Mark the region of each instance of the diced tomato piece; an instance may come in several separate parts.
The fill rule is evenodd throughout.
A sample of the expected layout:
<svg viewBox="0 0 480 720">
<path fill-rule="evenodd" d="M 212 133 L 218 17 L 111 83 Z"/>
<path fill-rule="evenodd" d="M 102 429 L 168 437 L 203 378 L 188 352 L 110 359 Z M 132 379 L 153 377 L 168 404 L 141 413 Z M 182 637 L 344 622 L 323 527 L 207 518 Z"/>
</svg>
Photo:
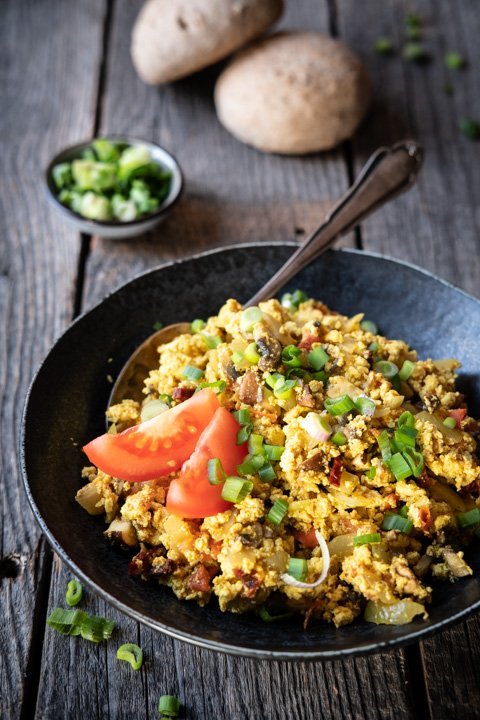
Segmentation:
<svg viewBox="0 0 480 720">
<path fill-rule="evenodd" d="M 236 475 L 236 468 L 243 460 L 246 454 L 246 444 L 237 445 L 236 440 L 240 426 L 230 412 L 225 407 L 220 407 L 216 412 L 208 427 L 203 431 L 194 453 L 185 463 L 178 477 L 173 479 L 168 490 L 166 506 L 169 512 L 183 518 L 202 518 L 222 512 L 233 506 L 221 498 L 222 484 L 216 485 L 211 485 L 208 478 L 208 460 L 218 458 L 221 462 L 226 475 Z"/>
<path fill-rule="evenodd" d="M 140 482 L 164 476 L 179 469 L 194 451 L 201 434 L 210 422 L 219 406 L 218 398 L 212 390 L 205 388 L 191 398 L 153 418 L 116 435 L 107 433 L 91 441 L 83 449 L 90 461 L 101 470 L 110 475 L 127 481 Z"/>
<path fill-rule="evenodd" d="M 295 531 L 294 534 L 295 539 L 305 546 L 304 547 L 312 549 L 318 546 L 318 541 L 315 532 L 315 528 L 312 527 L 309 531 L 305 532 L 301 531 Z"/>
<path fill-rule="evenodd" d="M 455 420 L 456 424 L 456 425 L 459 429 L 461 425 L 461 423 L 464 419 L 467 413 L 467 412 L 466 408 L 456 408 L 458 409 L 453 409 L 449 411 L 449 416 L 453 418 Z"/>
</svg>

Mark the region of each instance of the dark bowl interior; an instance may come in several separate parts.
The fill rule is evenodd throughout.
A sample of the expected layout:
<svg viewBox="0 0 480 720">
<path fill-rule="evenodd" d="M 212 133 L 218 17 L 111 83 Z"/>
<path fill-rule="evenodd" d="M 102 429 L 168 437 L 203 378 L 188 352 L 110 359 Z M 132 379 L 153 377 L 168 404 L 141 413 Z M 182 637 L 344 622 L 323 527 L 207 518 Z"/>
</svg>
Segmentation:
<svg viewBox="0 0 480 720">
<path fill-rule="evenodd" d="M 81 484 L 80 471 L 86 460 L 80 446 L 104 430 L 104 411 L 111 388 L 107 377 L 116 375 L 132 350 L 151 333 L 155 321 L 167 324 L 215 314 L 226 298 L 248 299 L 291 254 L 293 245 L 263 244 L 225 249 L 155 269 L 131 281 L 72 324 L 48 354 L 32 384 L 25 411 L 20 456 L 26 489 L 36 517 L 53 547 L 80 578 L 116 607 L 150 626 L 175 637 L 213 649 L 252 656 L 281 659 L 325 659 L 380 650 L 418 639 L 464 616 L 480 605 L 480 563 L 479 542 L 466 553 L 476 572 L 473 577 L 436 587 L 428 621 L 418 620 L 401 627 L 378 626 L 360 621 L 340 629 L 317 623 L 304 632 L 301 622 L 265 623 L 255 616 L 221 613 L 213 602 L 205 608 L 177 600 L 169 589 L 127 576 L 128 554 L 110 547 L 102 537 L 103 519 L 87 515 L 73 499 Z M 404 339 L 417 349 L 420 357 L 458 357 L 463 363 L 459 384 L 469 397 L 470 412 L 478 417 L 480 401 L 479 359 L 480 355 L 480 302 L 451 286 L 418 269 L 377 256 L 351 251 L 330 251 L 296 277 L 288 289 L 299 287 L 346 315 L 362 311 L 388 336 Z"/>
</svg>

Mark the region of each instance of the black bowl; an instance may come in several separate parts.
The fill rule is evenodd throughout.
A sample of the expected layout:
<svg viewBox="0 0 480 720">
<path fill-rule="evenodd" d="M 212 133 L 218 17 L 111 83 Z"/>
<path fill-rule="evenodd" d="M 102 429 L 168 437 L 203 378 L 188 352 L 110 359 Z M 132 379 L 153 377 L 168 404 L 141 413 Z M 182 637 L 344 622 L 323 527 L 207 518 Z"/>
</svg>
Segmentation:
<svg viewBox="0 0 480 720">
<path fill-rule="evenodd" d="M 206 253 L 179 263 L 164 265 L 129 282 L 75 322 L 54 345 L 32 383 L 24 413 L 20 457 L 26 491 L 36 518 L 54 549 L 80 579 L 114 606 L 136 619 L 171 636 L 212 649 L 255 657 L 297 660 L 335 658 L 382 650 L 418 640 L 464 617 L 480 606 L 480 555 L 477 542 L 466 554 L 475 574 L 454 584 L 447 583 L 436 587 L 428 621 L 418 619 L 403 627 L 379 626 L 360 621 L 340 629 L 315 623 L 305 632 L 300 622 L 264 623 L 257 616 L 222 613 L 213 602 L 205 608 L 178 600 L 169 589 L 127 575 L 128 554 L 109 546 L 101 535 L 105 527 L 102 518 L 89 516 L 73 499 L 81 484 L 80 471 L 85 461 L 80 446 L 104 430 L 104 411 L 111 388 L 108 377 L 116 375 L 132 350 L 150 333 L 156 321 L 166 324 L 214 314 L 229 296 L 246 301 L 289 256 L 294 246 L 281 244 L 253 244 Z M 388 336 L 404 339 L 419 351 L 420 357 L 458 357 L 464 366 L 458 383 L 469 396 L 470 412 L 477 416 L 480 400 L 479 362 L 480 352 L 480 301 L 416 268 L 375 255 L 350 251 L 330 251 L 297 276 L 290 289 L 299 287 L 345 315 L 363 311 Z"/>
</svg>

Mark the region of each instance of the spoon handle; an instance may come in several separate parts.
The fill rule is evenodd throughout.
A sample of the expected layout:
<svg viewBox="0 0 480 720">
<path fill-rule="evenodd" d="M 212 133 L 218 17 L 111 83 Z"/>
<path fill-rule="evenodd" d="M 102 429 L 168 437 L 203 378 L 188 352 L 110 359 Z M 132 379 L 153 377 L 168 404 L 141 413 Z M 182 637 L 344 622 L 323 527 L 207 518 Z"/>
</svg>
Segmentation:
<svg viewBox="0 0 480 720">
<path fill-rule="evenodd" d="M 414 140 L 404 140 L 390 147 L 379 148 L 368 160 L 354 183 L 328 214 L 323 222 L 273 276 L 243 307 L 248 307 L 275 295 L 288 281 L 307 265 L 318 257 L 342 235 L 354 228 L 359 222 L 387 201 L 407 190 L 415 181 L 423 161 L 423 147 Z"/>
</svg>

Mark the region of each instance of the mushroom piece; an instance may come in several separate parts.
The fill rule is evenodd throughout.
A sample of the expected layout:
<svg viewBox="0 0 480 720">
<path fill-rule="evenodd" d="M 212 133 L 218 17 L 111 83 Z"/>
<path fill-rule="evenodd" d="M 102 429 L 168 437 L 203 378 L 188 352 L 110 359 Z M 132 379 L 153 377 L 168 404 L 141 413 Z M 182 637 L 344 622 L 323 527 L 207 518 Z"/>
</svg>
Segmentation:
<svg viewBox="0 0 480 720">
<path fill-rule="evenodd" d="M 240 382 L 238 392 L 239 398 L 244 404 L 252 405 L 262 401 L 262 388 L 254 371 L 250 370 L 245 373 Z"/>
<path fill-rule="evenodd" d="M 278 339 L 273 335 L 265 325 L 260 323 L 254 327 L 254 338 L 259 353 L 261 357 L 258 363 L 258 367 L 263 371 L 275 370 L 279 366 L 281 362 L 282 346 Z"/>
<path fill-rule="evenodd" d="M 131 522 L 117 516 L 111 523 L 108 528 L 104 533 L 104 536 L 115 543 L 129 547 L 133 547 L 138 544 L 137 536 L 134 528 Z"/>
</svg>

